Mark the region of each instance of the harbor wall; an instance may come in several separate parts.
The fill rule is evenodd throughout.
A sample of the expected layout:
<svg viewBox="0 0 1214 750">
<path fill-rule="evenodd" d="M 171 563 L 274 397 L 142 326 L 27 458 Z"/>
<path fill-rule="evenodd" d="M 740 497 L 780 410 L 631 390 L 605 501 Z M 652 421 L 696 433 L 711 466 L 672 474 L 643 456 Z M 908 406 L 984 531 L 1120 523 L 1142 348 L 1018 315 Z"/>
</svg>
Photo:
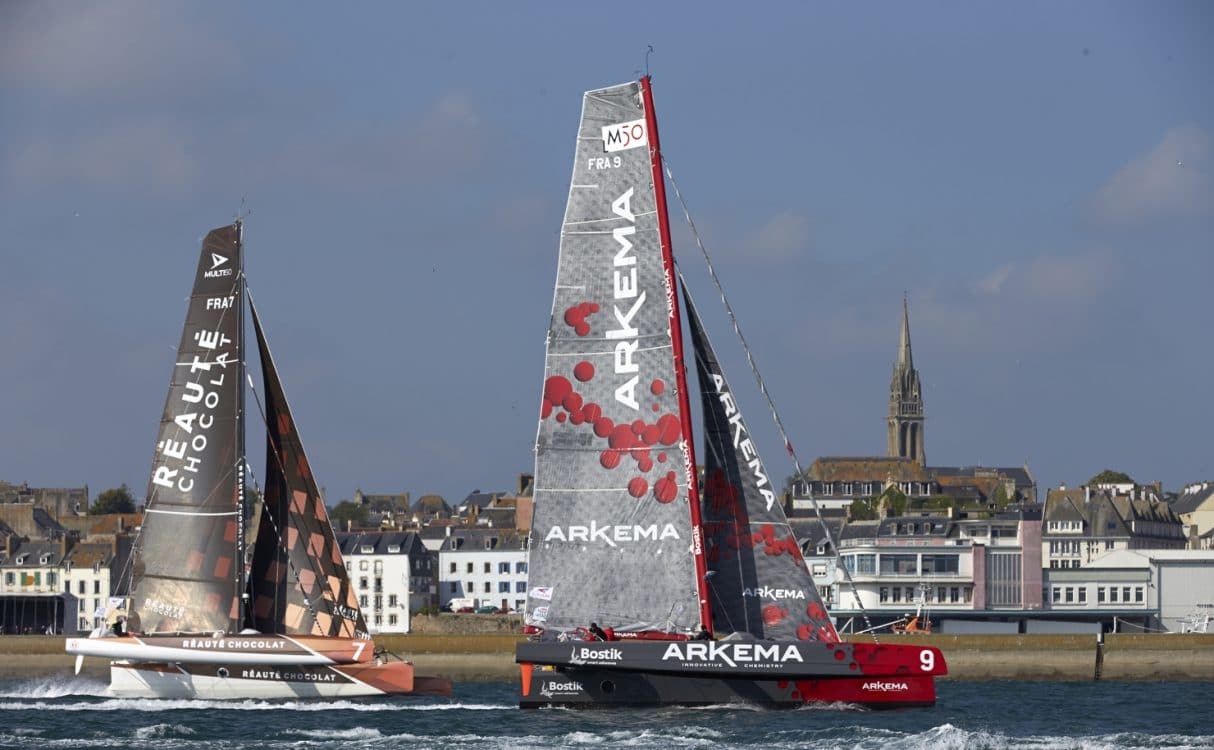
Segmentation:
<svg viewBox="0 0 1214 750">
<path fill-rule="evenodd" d="M 1093 634 L 937 635 L 880 636 L 880 642 L 940 647 L 949 666 L 949 680 L 1031 680 L 1066 681 L 1096 679 L 1097 639 Z M 458 681 L 493 681 L 517 678 L 518 673 L 513 654 L 514 645 L 524 637 L 513 633 L 487 632 L 470 634 L 427 633 L 377 636 L 376 645 L 413 661 L 421 673 L 447 675 Z M 1214 634 L 1107 634 L 1103 635 L 1101 678 L 1107 680 L 1193 680 L 1214 681 Z M 15 636 L 0 636 L 0 677 L 71 674 L 75 658 L 64 653 L 64 636 Z M 101 659 L 86 659 L 86 674 L 107 677 L 108 665 Z M 852 636 L 848 640 L 871 641 L 871 636 Z"/>
</svg>

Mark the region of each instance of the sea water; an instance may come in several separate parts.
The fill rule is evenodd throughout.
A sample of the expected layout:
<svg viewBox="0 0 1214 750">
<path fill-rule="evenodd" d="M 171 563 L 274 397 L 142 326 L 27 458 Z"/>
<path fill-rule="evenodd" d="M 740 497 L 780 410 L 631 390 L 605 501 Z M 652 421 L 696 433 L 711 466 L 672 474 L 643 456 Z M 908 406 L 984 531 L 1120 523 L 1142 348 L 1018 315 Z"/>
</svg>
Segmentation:
<svg viewBox="0 0 1214 750">
<path fill-rule="evenodd" d="M 939 682 L 936 708 L 868 712 L 850 706 L 821 706 L 792 710 L 769 710 L 730 705 L 690 709 L 518 710 L 515 683 L 457 683 L 454 699 L 211 702 L 180 700 L 116 699 L 105 696 L 105 684 L 84 678 L 0 680 L 0 748 L 186 748 L 202 750 L 249 748 L 462 748 L 484 750 L 503 748 L 872 748 L 1032 748 L 1214 748 L 1214 683 L 1140 682 Z"/>
</svg>

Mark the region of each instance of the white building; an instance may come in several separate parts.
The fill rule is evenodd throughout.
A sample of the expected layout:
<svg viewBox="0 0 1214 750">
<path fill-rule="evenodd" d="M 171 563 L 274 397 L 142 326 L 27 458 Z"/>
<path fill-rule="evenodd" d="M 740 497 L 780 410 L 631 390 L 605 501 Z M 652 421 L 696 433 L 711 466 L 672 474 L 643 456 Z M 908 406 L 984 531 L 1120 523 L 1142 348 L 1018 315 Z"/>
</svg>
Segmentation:
<svg viewBox="0 0 1214 750">
<path fill-rule="evenodd" d="M 527 591 L 527 535 L 511 529 L 447 527 L 449 533 L 439 551 L 439 571 L 438 584 L 440 605 L 447 605 L 454 600 L 472 600 L 471 606 L 491 606 L 510 611 L 521 611 L 525 610 Z"/>
<path fill-rule="evenodd" d="M 433 557 L 425 548 L 417 534 L 410 532 L 348 532 L 336 534 L 346 566 L 370 633 L 408 633 L 410 629 L 410 615 L 423 607 L 432 605 L 435 594 Z"/>
</svg>

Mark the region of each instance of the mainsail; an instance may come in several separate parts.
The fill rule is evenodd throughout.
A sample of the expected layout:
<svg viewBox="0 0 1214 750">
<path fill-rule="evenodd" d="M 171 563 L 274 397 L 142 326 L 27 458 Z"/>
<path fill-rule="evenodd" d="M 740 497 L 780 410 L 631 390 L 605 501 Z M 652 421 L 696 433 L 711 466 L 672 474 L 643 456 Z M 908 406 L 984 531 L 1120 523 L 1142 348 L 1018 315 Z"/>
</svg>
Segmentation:
<svg viewBox="0 0 1214 750">
<path fill-rule="evenodd" d="M 230 632 L 239 629 L 243 567 L 240 552 L 242 534 L 243 454 L 240 435 L 243 368 L 241 324 L 243 269 L 239 223 L 210 231 L 205 238 L 158 435 L 132 584 L 131 627 L 142 632 Z"/>
<path fill-rule="evenodd" d="M 561 237 L 557 279 L 547 343 L 544 387 L 536 450 L 535 506 L 530 547 L 528 623 L 560 631 L 586 625 L 592 620 L 620 631 L 688 631 L 701 619 L 699 582 L 693 548 L 698 547 L 689 506 L 690 447 L 683 426 L 672 339 L 675 295 L 663 258 L 651 147 L 657 136 L 647 121 L 641 81 L 585 93 L 570 189 Z"/>
<path fill-rule="evenodd" d="M 684 299 L 695 353 L 704 417 L 704 530 L 715 633 L 746 632 L 758 638 L 838 641 L 837 635 L 804 562 L 796 536 L 789 525 L 770 475 L 763 465 L 687 289 L 684 284 Z"/>
<path fill-rule="evenodd" d="M 265 493 L 249 579 L 250 607 L 247 614 L 251 628 L 267 633 L 366 637 L 367 628 L 320 495 L 305 454 L 254 305 L 250 303 L 263 374 L 267 433 Z"/>
</svg>

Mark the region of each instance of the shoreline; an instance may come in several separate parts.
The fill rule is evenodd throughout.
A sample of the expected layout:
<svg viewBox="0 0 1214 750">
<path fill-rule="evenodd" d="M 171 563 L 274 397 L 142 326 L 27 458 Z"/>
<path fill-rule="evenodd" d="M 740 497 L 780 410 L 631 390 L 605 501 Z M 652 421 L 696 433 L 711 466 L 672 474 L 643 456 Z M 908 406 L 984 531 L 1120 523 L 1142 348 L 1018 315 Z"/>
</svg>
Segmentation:
<svg viewBox="0 0 1214 750">
<path fill-rule="evenodd" d="M 950 672 L 943 680 L 1082 681 L 1096 680 L 1097 642 L 1093 635 L 940 635 L 880 636 L 880 643 L 934 646 L 943 650 Z M 518 679 L 519 672 L 514 660 L 514 645 L 525 637 L 513 634 L 445 635 L 431 634 L 378 635 L 376 644 L 414 663 L 418 674 L 446 676 L 457 682 L 492 682 Z M 1214 634 L 1105 634 L 1100 679 L 1115 681 L 1214 681 Z M 0 636 L 0 678 L 72 677 L 75 658 L 63 652 L 65 636 Z M 108 680 L 108 664 L 102 659 L 88 658 L 80 675 Z M 862 636 L 846 640 L 872 640 Z"/>
</svg>

